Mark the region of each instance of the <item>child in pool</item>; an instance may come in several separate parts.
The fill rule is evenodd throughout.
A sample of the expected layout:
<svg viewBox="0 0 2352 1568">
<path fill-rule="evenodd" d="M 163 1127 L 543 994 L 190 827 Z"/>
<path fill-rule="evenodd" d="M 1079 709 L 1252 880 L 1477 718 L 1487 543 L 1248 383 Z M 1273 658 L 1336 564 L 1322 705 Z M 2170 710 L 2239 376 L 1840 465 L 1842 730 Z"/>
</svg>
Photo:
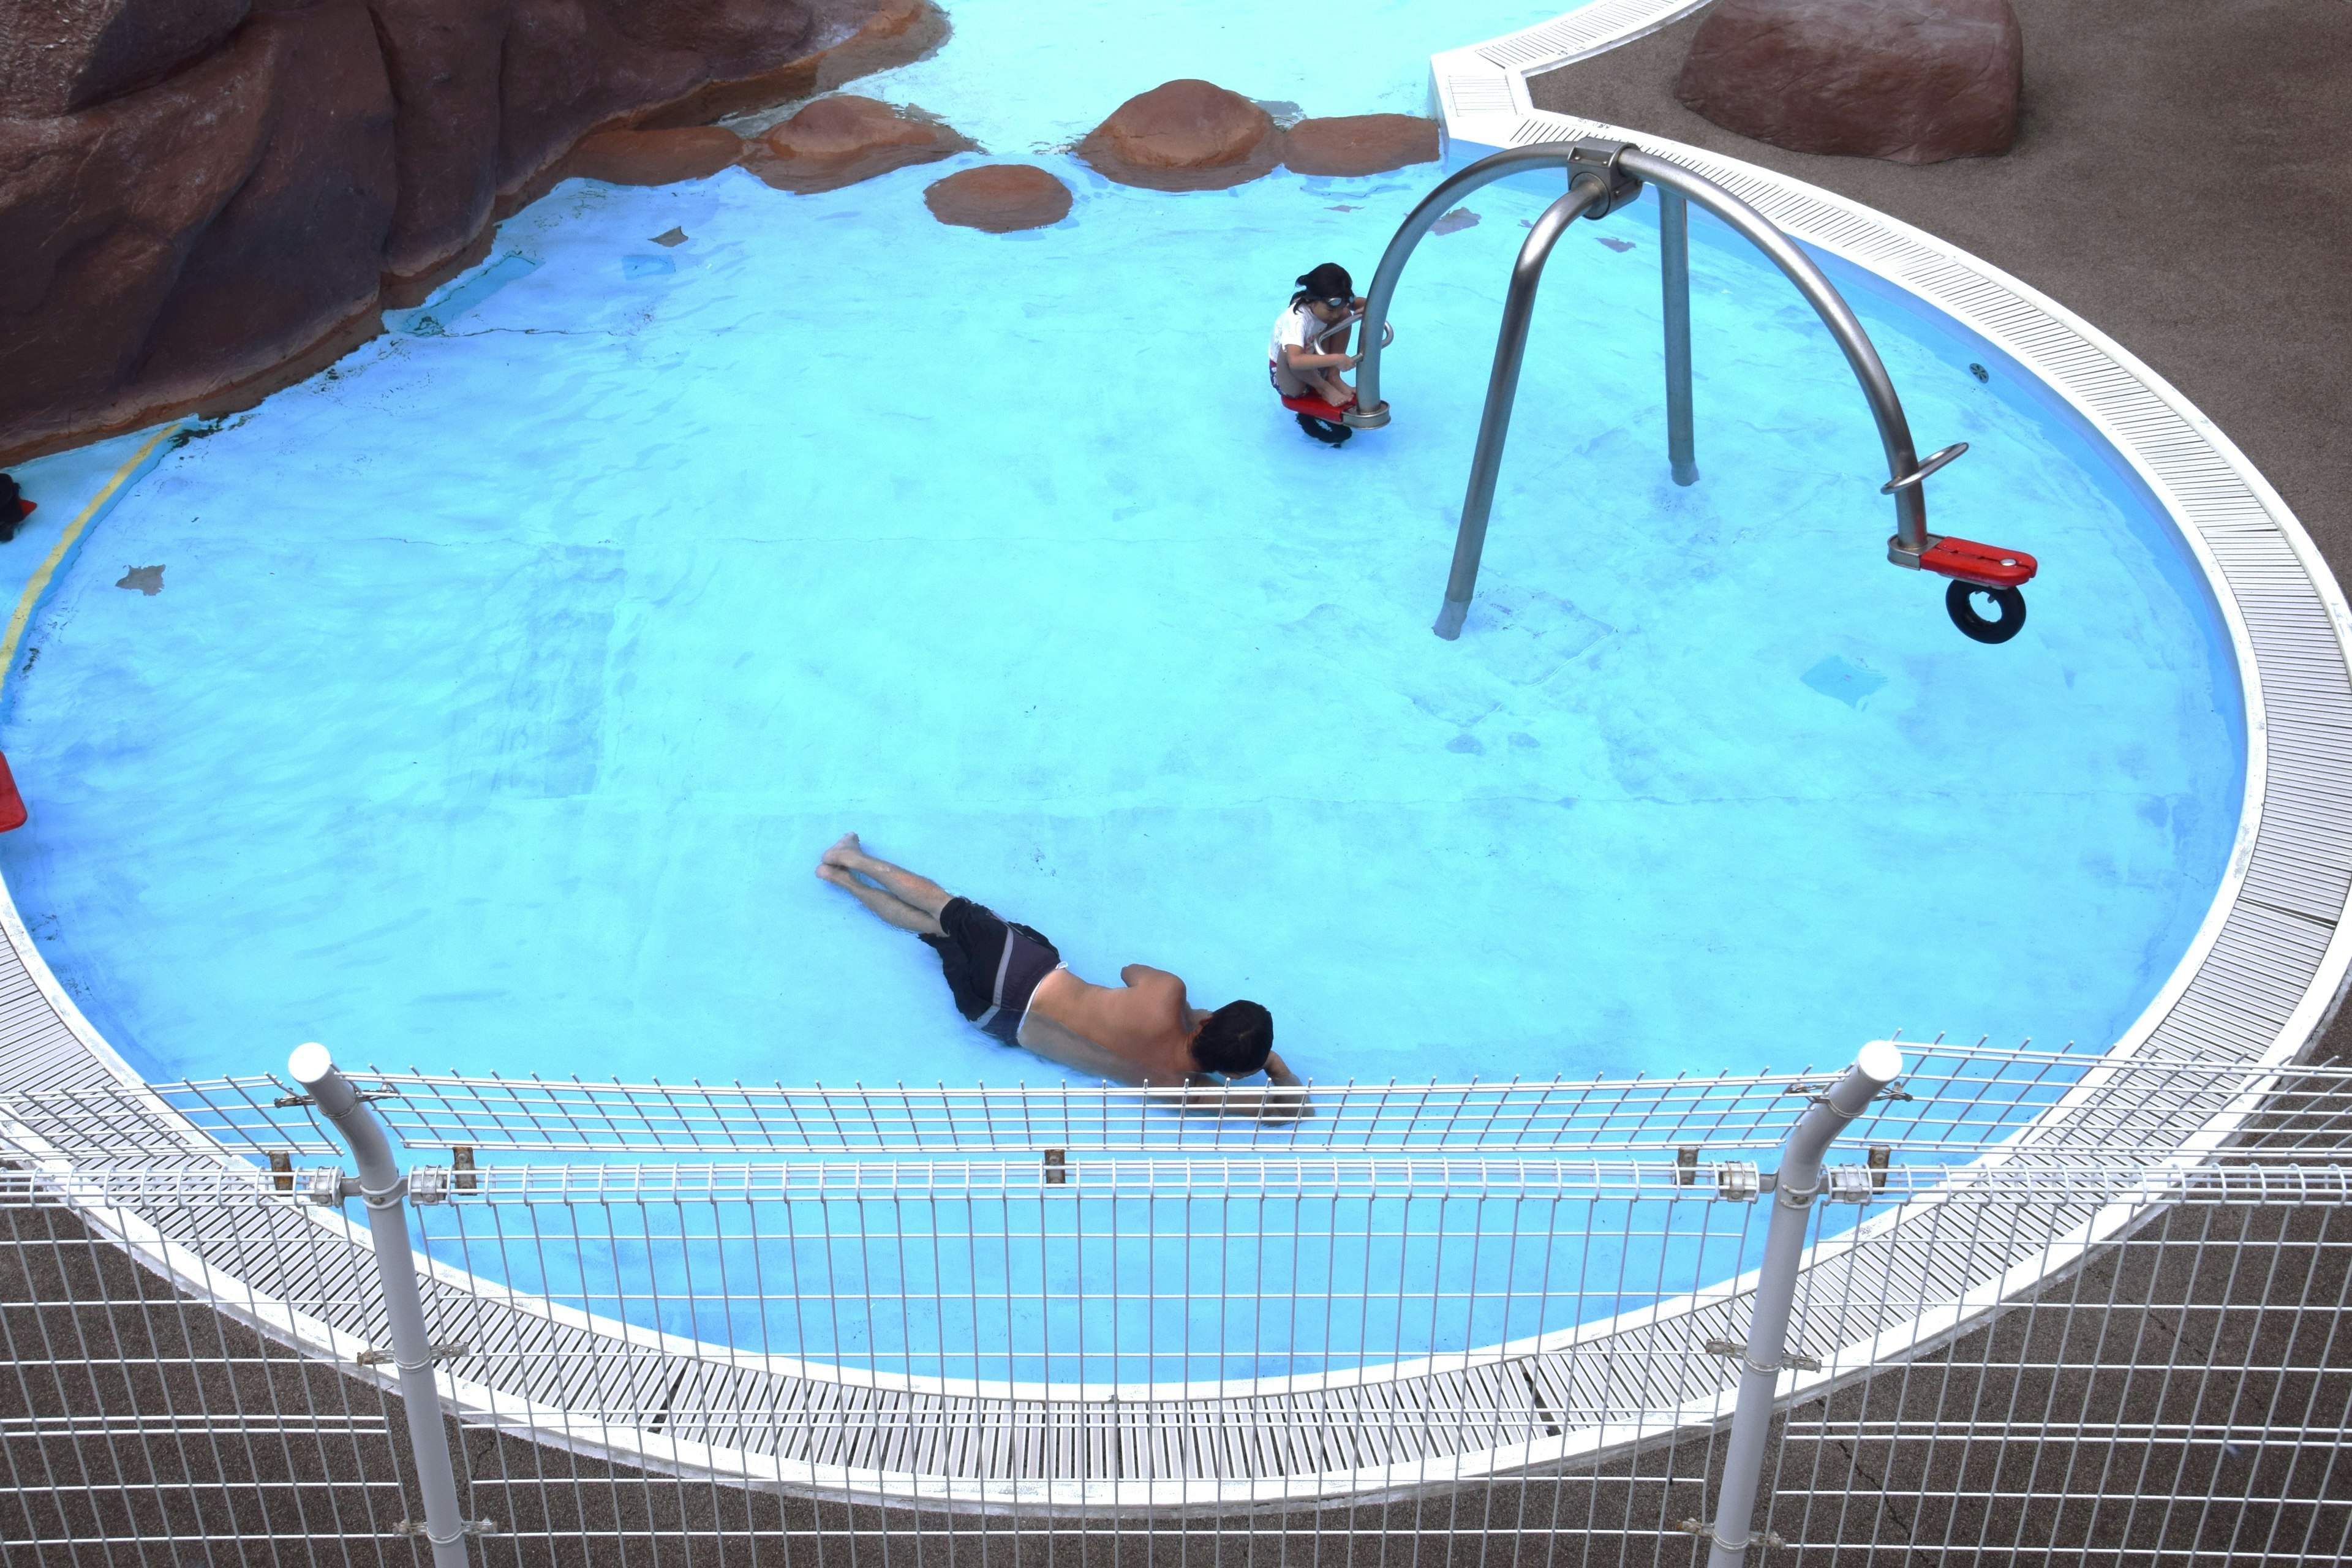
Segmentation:
<svg viewBox="0 0 2352 1568">
<path fill-rule="evenodd" d="M 1339 374 L 1359 364 L 1361 355 L 1346 353 L 1348 332 L 1337 333 L 1339 352 L 1326 352 L 1317 342 L 1318 336 L 1363 309 L 1366 300 L 1353 294 L 1350 275 L 1336 263 L 1325 262 L 1297 279 L 1299 288 L 1276 322 L 1268 348 L 1269 377 L 1280 396 L 1319 398 L 1338 411 L 1352 406 L 1356 395 Z M 1336 446 L 1353 433 L 1347 427 L 1301 412 L 1297 421 L 1309 435 Z"/>
</svg>

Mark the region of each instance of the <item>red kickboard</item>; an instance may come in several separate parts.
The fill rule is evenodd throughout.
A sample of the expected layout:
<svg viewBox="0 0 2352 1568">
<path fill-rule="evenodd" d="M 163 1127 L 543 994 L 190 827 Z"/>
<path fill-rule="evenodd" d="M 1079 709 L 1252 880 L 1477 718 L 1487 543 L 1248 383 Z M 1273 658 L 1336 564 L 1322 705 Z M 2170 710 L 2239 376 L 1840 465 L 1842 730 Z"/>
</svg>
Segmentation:
<svg viewBox="0 0 2352 1568">
<path fill-rule="evenodd" d="M 28 817 L 27 810 L 17 789 L 4 755 L 0 755 L 0 832 L 10 831 L 24 825 Z"/>
<path fill-rule="evenodd" d="M 19 510 L 19 519 L 29 517 L 37 509 L 37 503 L 29 500 L 20 498 L 17 503 Z"/>
<path fill-rule="evenodd" d="M 2038 572 L 2038 561 L 2029 553 L 1946 535 L 1919 556 L 1919 566 L 1924 571 L 1990 587 L 2014 588 L 2031 581 Z"/>
<path fill-rule="evenodd" d="M 1343 423 L 1346 410 L 1337 407 L 1319 398 L 1283 396 L 1280 401 L 1286 409 L 1335 424 Z"/>
</svg>

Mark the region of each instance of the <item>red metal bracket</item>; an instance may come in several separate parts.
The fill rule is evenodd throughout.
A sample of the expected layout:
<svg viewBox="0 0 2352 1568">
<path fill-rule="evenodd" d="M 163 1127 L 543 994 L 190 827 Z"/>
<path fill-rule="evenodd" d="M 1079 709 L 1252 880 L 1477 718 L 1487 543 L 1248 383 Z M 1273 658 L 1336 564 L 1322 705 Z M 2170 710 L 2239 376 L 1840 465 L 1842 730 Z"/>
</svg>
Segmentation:
<svg viewBox="0 0 2352 1568">
<path fill-rule="evenodd" d="M 1951 536 L 1937 538 L 1917 559 L 1918 569 L 1989 588 L 2017 588 L 2034 578 L 2039 563 L 2032 554 Z"/>
</svg>

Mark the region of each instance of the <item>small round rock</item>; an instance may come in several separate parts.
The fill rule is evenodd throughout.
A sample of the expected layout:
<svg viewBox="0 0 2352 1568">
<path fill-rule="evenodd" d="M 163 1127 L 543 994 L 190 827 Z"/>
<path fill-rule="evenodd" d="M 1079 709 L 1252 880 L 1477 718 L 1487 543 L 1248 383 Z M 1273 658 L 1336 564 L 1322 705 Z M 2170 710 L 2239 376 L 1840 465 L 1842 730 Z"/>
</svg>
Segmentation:
<svg viewBox="0 0 2352 1568">
<path fill-rule="evenodd" d="M 1072 195 L 1063 182 L 1044 169 L 1025 164 L 992 164 L 966 169 L 932 184 L 925 190 L 925 203 L 940 223 L 1000 233 L 1048 226 L 1066 217 L 1072 208 Z"/>
</svg>

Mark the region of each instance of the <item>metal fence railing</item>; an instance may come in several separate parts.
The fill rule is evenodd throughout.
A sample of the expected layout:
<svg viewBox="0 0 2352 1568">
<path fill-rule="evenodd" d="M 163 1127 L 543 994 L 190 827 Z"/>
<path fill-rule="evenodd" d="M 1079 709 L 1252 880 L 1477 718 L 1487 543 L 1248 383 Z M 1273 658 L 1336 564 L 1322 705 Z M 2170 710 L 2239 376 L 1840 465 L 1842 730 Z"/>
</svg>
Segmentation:
<svg viewBox="0 0 2352 1568">
<path fill-rule="evenodd" d="M 2082 1062 L 2064 1053 L 1928 1051 L 1835 1136 L 1814 1179 L 1791 1140 L 1838 1095 L 1829 1076 L 1635 1084 L 1324 1091 L 1303 1125 L 1220 1130 L 1127 1094 L 550 1087 L 354 1073 L 346 1103 L 325 1076 L 0 1102 L 1 1552 L 10 1563 L 1300 1562 L 1622 1563 L 1913 1562 L 2169 1564 L 2336 1562 L 2352 1547 L 2352 1345 L 2340 1331 L 2352 1262 L 2352 1169 L 2340 1157 L 2352 1076 L 2337 1069 Z M 355 1125 L 377 1120 L 419 1158 L 389 1176 L 390 1144 L 350 1169 L 327 1158 Z M 1793 1228 L 1783 1337 L 1770 1334 L 1774 1225 Z M 593 1103 L 602 1148 L 570 1146 Z M 417 1290 L 410 1332 L 387 1282 Z"/>
</svg>

